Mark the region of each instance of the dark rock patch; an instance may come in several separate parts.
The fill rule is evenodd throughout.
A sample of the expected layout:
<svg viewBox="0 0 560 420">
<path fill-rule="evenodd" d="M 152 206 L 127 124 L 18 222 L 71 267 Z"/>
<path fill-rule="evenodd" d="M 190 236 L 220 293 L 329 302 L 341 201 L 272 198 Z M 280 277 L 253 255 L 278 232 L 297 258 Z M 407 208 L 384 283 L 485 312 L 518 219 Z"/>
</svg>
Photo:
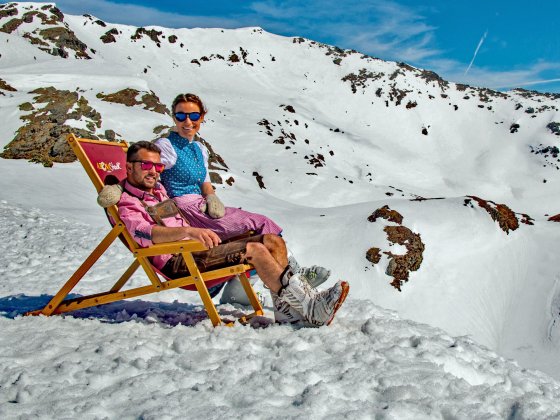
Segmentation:
<svg viewBox="0 0 560 420">
<path fill-rule="evenodd" d="M 45 104 L 41 107 L 33 107 L 33 112 L 20 118 L 26 123 L 18 129 L 14 138 L 5 148 L 0 156 L 7 159 L 27 159 L 48 166 L 52 166 L 54 162 L 71 162 L 77 159 L 66 141 L 66 137 L 70 132 L 80 137 L 99 139 L 95 134 L 95 130 L 101 126 L 101 115 L 89 105 L 87 100 L 76 92 L 68 91 L 60 91 L 52 87 L 35 89 L 31 93 L 36 95 L 34 99 L 35 104 Z M 66 120 L 84 120 L 88 121 L 86 125 L 87 129 L 78 129 L 66 124 Z"/>
<path fill-rule="evenodd" d="M 143 105 L 143 110 L 144 109 L 162 114 L 170 115 L 170 112 L 165 105 L 162 104 L 156 94 L 152 91 L 144 93 L 141 97 L 141 101 L 137 99 L 141 92 L 135 89 L 127 88 L 120 91 L 110 94 L 105 95 L 101 93 L 97 93 L 96 97 L 106 102 L 118 103 L 129 107 Z"/>
<path fill-rule="evenodd" d="M 265 184 L 264 186 L 263 177 L 256 171 L 252 173 L 253 177 L 254 175 L 256 179 L 258 184 L 261 189 L 266 189 Z"/>
</svg>

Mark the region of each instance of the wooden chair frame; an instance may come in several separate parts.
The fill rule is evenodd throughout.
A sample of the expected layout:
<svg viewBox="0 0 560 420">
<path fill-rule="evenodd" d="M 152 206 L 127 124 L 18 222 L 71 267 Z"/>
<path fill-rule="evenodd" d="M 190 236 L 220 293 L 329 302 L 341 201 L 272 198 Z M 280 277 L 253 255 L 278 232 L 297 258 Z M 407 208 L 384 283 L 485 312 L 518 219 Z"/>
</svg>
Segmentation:
<svg viewBox="0 0 560 420">
<path fill-rule="evenodd" d="M 213 326 L 223 325 L 222 321 L 208 291 L 207 282 L 237 275 L 254 310 L 252 314 L 245 317 L 242 321 L 256 315 L 263 315 L 263 309 L 245 273 L 253 267 L 249 265 L 241 264 L 200 273 L 191 252 L 207 250 L 202 243 L 192 240 L 155 244 L 147 248 L 141 248 L 130 235 L 119 216 L 117 206 L 112 206 L 106 209 L 116 224 L 44 308 L 29 312 L 25 315 L 54 315 L 94 306 L 180 287 L 194 287 L 199 294 Z M 131 264 L 128 268 L 108 291 L 72 299 L 65 299 L 110 245 L 119 237 L 124 241 L 134 258 Z M 104 183 L 83 148 L 81 143 L 96 143 L 121 148 L 124 154 L 129 146 L 126 142 L 111 142 L 78 138 L 70 133 L 67 140 L 99 193 Z M 151 263 L 149 257 L 167 254 L 177 254 L 181 253 L 190 272 L 189 276 L 176 279 L 167 279 L 161 280 Z M 125 290 L 121 290 L 141 265 L 150 281 L 150 285 Z"/>
</svg>

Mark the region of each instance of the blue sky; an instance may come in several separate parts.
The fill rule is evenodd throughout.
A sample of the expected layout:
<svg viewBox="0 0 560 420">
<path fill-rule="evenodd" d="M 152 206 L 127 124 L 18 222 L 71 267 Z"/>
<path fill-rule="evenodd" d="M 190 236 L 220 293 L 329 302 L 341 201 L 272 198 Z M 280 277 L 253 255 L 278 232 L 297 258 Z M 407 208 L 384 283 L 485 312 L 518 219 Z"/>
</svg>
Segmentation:
<svg viewBox="0 0 560 420">
<path fill-rule="evenodd" d="M 270 32 L 288 36 L 300 36 L 350 49 L 388 60 L 404 61 L 415 66 L 435 71 L 447 80 L 503 90 L 515 87 L 560 93 L 560 31 L 556 28 L 560 12 L 560 1 L 554 0 L 508 0 L 441 0 L 425 1 L 397 0 L 393 1 L 371 0 L 342 1 L 324 0 L 291 1 L 271 0 L 255 1 L 215 0 L 186 2 L 162 0 L 62 0 L 55 3 L 64 13 L 73 14 L 89 13 L 109 22 L 144 26 L 155 25 L 169 27 L 217 27 L 232 28 L 250 26 L 259 26 Z"/>
</svg>

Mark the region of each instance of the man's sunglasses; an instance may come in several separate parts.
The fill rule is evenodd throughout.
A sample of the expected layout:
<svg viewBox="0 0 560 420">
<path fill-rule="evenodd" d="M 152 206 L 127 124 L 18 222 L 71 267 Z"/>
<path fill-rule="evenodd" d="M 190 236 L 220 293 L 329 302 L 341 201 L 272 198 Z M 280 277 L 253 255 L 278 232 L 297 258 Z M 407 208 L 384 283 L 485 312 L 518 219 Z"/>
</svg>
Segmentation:
<svg viewBox="0 0 560 420">
<path fill-rule="evenodd" d="M 165 165 L 162 163 L 158 163 L 150 161 L 144 160 L 132 160 L 131 163 L 136 163 L 136 162 L 141 164 L 141 169 L 147 171 L 152 169 L 152 167 L 155 167 L 155 172 L 160 173 L 165 169 Z"/>
<path fill-rule="evenodd" d="M 199 120 L 202 116 L 201 113 L 197 112 L 186 113 L 182 112 L 178 112 L 174 114 L 175 119 L 180 122 L 184 122 L 187 118 L 188 117 L 191 121 L 195 122 Z"/>
</svg>

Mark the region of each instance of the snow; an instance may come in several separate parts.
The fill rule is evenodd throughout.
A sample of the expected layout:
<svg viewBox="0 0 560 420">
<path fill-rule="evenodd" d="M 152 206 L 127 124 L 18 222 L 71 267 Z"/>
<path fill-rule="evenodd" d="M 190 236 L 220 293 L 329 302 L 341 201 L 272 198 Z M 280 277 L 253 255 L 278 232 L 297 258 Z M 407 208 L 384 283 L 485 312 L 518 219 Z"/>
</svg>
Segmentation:
<svg viewBox="0 0 560 420">
<path fill-rule="evenodd" d="M 95 95 L 127 88 L 155 92 L 166 105 L 182 90 L 199 92 L 210 109 L 202 134 L 227 163 L 234 186 L 217 185 L 217 192 L 225 204 L 267 214 L 284 227 L 284 238 L 302 265 L 320 264 L 332 269 L 331 285 L 340 277 L 351 282 L 350 296 L 329 328 L 297 329 L 261 319 L 253 326 L 213 329 L 196 294 L 177 289 L 58 317 L 22 317 L 23 312 L 43 306 L 109 231 L 104 213 L 96 206 L 94 190 L 79 163 L 57 164 L 48 169 L 25 161 L 1 159 L 0 224 L 0 418 L 60 417 L 111 418 L 297 418 L 552 418 L 559 417 L 560 277 L 556 248 L 560 225 L 546 220 L 560 209 L 556 160 L 529 152 L 531 147 L 556 145 L 559 140 L 544 127 L 559 118 L 557 98 L 509 96 L 482 103 L 471 90 L 459 91 L 453 85 L 445 91 L 408 73 L 389 78 L 399 65 L 349 54 L 336 66 L 325 48 L 254 29 L 156 29 L 179 36 L 175 45 L 162 38 L 160 47 L 146 37 L 131 42 L 136 28 L 111 24 L 103 28 L 85 17 L 65 16 L 65 20 L 81 41 L 97 51 L 91 60 L 61 59 L 42 52 L 22 38 L 25 23 L 13 34 L 0 33 L 0 78 L 18 90 L 0 95 L 0 146 L 8 145 L 21 124 L 19 104 L 33 101 L 32 89 L 49 86 L 79 92 L 103 118 L 99 134 L 110 128 L 129 141 L 154 138 L 153 126 L 172 124 L 169 116 L 99 100 Z M 403 216 L 402 225 L 419 234 L 425 247 L 422 264 L 398 293 L 385 273 L 389 262 L 385 254 L 375 267 L 364 256 L 369 247 L 404 255 L 405 246 L 390 243 L 383 228 L 397 224 L 381 219 L 372 224 L 367 217 L 386 204 Z M 122 244 L 114 244 L 75 290 L 77 296 L 109 288 L 132 261 Z M 535 221 L 506 234 L 474 200 L 467 206 L 467 194 L 505 204 L 517 213 L 528 213 Z M 342 77 L 363 68 L 386 75 L 354 94 Z M 399 107 L 388 95 L 392 85 L 410 91 Z M 115 26 L 121 33 L 114 44 L 103 44 L 98 37 Z M 247 51 L 250 64 L 226 62 L 232 51 L 240 55 L 240 46 Z M 283 131 L 295 134 L 295 143 L 273 144 Z M 304 156 L 323 154 L 325 166 L 313 167 Z M 220 304 L 220 314 L 232 317 L 244 309 Z M 146 284 L 148 278 L 137 272 L 130 287 Z M 195 65 L 190 61 L 214 54 L 225 56 Z M 260 189 L 252 173 L 262 174 L 266 189 Z M 531 116 L 525 108 L 550 107 Z M 520 123 L 519 133 L 509 133 L 513 121 Z M 273 137 L 258 121 L 269 120 Z M 416 101 L 419 106 L 406 110 L 407 101 Z M 410 201 L 419 196 L 438 200 Z M 295 114 L 284 110 L 292 104 Z M 383 97 L 374 93 L 381 86 Z"/>
</svg>

